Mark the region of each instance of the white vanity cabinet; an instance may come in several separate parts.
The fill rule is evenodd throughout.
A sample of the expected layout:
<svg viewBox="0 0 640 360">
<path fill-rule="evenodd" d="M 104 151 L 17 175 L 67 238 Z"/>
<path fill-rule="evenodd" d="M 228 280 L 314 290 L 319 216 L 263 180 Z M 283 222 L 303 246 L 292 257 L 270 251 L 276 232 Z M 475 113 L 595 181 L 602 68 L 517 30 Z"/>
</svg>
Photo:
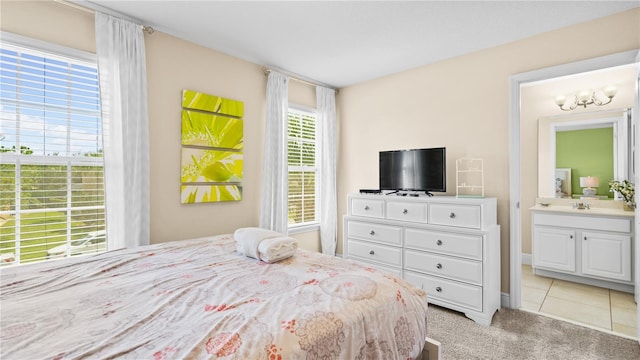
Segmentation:
<svg viewBox="0 0 640 360">
<path fill-rule="evenodd" d="M 633 213 L 620 210 L 601 209 L 570 210 L 565 207 L 551 207 L 546 209 L 535 206 L 532 210 L 532 266 L 536 274 L 546 276 L 629 292 L 633 292 L 633 254 L 632 249 Z"/>
<path fill-rule="evenodd" d="M 582 273 L 586 275 L 629 282 L 632 280 L 632 269 L 631 236 L 626 234 L 615 234 L 583 231 L 581 236 L 582 238 Z"/>
<path fill-rule="evenodd" d="M 535 262 L 534 266 L 563 271 L 572 272 L 576 272 L 576 232 L 573 230 L 550 228 L 539 226 L 534 228 L 533 234 L 534 241 L 536 245 L 533 248 L 535 253 L 533 257 Z"/>
<path fill-rule="evenodd" d="M 542 226 L 534 227 L 534 234 L 533 234 L 535 245 L 533 258 L 535 267 L 540 267 L 569 272 L 576 272 L 576 248 L 575 243 L 576 231 L 571 229 L 562 229 Z"/>
<path fill-rule="evenodd" d="M 465 313 L 466 316 L 483 325 L 490 325 L 493 314 L 500 308 L 500 238 L 495 198 L 469 198 L 461 199 L 449 196 L 419 197 L 388 195 L 365 195 L 351 194 L 348 198 L 348 213 L 344 218 L 343 237 L 344 257 L 360 261 L 371 267 L 396 275 L 423 289 L 431 303 Z"/>
</svg>

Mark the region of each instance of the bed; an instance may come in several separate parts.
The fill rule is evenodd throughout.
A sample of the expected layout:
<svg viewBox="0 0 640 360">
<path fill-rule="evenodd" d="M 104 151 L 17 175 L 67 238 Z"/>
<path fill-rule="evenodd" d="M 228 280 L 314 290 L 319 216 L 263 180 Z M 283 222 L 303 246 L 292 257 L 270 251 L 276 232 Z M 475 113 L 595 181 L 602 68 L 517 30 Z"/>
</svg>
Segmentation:
<svg viewBox="0 0 640 360">
<path fill-rule="evenodd" d="M 425 343 L 427 300 L 424 292 L 402 280 L 356 262 L 298 249 L 293 257 L 270 264 L 239 255 L 231 234 L 112 251 L 94 256 L 65 259 L 0 269 L 0 359 L 76 359 L 80 358 L 173 359 L 419 359 Z"/>
</svg>

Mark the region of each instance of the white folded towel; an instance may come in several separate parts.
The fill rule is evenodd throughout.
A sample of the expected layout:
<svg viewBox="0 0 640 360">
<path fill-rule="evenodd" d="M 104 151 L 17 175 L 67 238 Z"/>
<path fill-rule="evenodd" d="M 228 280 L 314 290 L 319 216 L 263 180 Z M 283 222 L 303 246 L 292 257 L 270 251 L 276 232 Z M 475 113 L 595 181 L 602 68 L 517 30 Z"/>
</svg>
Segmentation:
<svg viewBox="0 0 640 360">
<path fill-rule="evenodd" d="M 294 255 L 298 246 L 296 239 L 286 236 L 279 236 L 281 237 L 269 238 L 261 241 L 258 247 L 259 256 L 262 261 L 269 263 L 276 262 L 285 259 Z"/>
<path fill-rule="evenodd" d="M 297 240 L 274 231 L 255 227 L 237 229 L 234 233 L 234 238 L 236 241 L 236 249 L 240 254 L 267 262 L 274 262 L 284 259 L 293 255 L 297 248 Z"/>
</svg>

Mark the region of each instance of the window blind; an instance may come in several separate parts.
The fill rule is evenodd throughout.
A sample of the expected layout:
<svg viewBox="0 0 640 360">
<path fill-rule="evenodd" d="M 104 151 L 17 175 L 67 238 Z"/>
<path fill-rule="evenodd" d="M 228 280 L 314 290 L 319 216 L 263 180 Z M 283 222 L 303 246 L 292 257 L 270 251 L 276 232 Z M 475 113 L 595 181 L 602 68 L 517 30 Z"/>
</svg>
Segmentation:
<svg viewBox="0 0 640 360">
<path fill-rule="evenodd" d="M 288 114 L 288 206 L 289 225 L 296 225 L 317 222 L 317 201 L 318 189 L 316 157 L 316 117 L 314 113 L 302 111 L 290 108 Z"/>
<path fill-rule="evenodd" d="M 3 40 L 0 44 L 0 187 L 0 254 L 3 264 L 28 262 L 105 250 L 104 236 L 105 220 L 101 118 L 97 67 L 95 59 L 89 60 L 8 42 Z M 98 236 L 98 246 L 95 241 L 80 241 Z"/>
</svg>

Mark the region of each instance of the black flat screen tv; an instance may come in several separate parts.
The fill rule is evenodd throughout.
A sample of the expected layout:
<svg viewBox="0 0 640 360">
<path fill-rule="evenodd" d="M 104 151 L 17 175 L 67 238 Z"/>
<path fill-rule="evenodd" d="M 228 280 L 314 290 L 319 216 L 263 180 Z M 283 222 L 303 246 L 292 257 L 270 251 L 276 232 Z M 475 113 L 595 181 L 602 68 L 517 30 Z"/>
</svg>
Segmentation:
<svg viewBox="0 0 640 360">
<path fill-rule="evenodd" d="M 446 192 L 446 148 L 442 147 L 438 148 L 430 148 L 406 150 L 386 151 L 379 152 L 379 184 L 380 190 L 406 191 Z"/>
</svg>

